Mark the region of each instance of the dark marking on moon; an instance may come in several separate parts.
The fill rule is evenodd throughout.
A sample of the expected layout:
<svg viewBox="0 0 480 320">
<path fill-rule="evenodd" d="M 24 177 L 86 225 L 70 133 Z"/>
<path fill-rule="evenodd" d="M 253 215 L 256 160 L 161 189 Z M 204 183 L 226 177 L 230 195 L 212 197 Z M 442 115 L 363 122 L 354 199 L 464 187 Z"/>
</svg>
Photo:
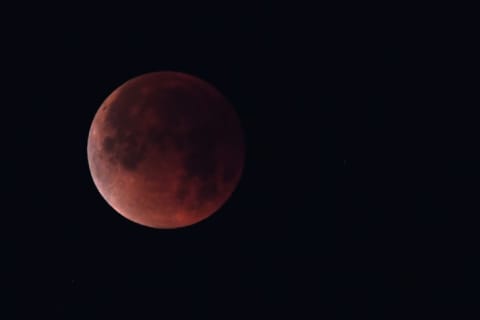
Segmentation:
<svg viewBox="0 0 480 320">
<path fill-rule="evenodd" d="M 176 193 L 176 199 L 180 202 L 186 201 L 185 200 L 189 193 L 189 189 L 188 191 L 187 186 L 188 181 L 184 179 L 181 184 L 179 188 Z"/>
<path fill-rule="evenodd" d="M 114 149 L 115 145 L 115 139 L 109 136 L 107 136 L 103 141 L 103 148 L 107 153 L 111 153 Z"/>
<path fill-rule="evenodd" d="M 236 169 L 233 165 L 229 164 L 226 164 L 223 170 L 222 177 L 222 178 L 223 183 L 228 183 L 232 181 L 235 178 L 236 174 Z"/>
<path fill-rule="evenodd" d="M 215 198 L 215 197 L 219 190 L 218 189 L 216 181 L 212 178 L 208 178 L 202 182 L 202 186 L 198 189 L 197 197 L 198 201 L 210 201 Z"/>
</svg>

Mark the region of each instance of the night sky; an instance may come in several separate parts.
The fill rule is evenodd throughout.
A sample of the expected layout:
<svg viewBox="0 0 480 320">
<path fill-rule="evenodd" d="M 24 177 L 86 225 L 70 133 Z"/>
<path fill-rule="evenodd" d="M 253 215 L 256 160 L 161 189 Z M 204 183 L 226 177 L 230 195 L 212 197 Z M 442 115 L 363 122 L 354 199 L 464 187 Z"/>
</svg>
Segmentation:
<svg viewBox="0 0 480 320">
<path fill-rule="evenodd" d="M 3 119 L 6 182 L 4 195 L 13 205 L 1 212 L 15 221 L 3 224 L 7 242 L 7 265 L 18 319 L 211 319 L 272 319 L 283 315 L 288 319 L 409 318 L 437 313 L 456 315 L 478 302 L 478 237 L 480 176 L 478 142 L 480 131 L 475 101 L 469 93 L 473 88 L 471 64 L 470 20 L 418 8 L 406 16 L 391 8 L 310 8 L 267 6 L 246 7 L 234 6 L 137 9 L 134 5 L 116 8 L 30 8 L 4 30 L 6 96 L 12 96 Z M 115 212 L 97 192 L 89 172 L 86 151 L 89 126 L 98 107 L 114 89 L 134 76 L 164 69 L 192 74 L 215 85 L 234 105 L 246 134 L 246 161 L 242 179 L 229 201 L 215 214 L 199 224 L 176 230 L 154 230 L 132 223 Z"/>
</svg>

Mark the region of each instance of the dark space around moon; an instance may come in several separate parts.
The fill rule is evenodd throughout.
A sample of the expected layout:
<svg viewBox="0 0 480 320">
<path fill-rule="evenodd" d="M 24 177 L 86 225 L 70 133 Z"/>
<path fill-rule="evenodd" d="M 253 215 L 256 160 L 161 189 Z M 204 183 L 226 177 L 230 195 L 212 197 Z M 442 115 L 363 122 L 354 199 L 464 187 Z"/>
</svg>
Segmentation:
<svg viewBox="0 0 480 320">
<path fill-rule="evenodd" d="M 13 319 L 375 319 L 433 318 L 436 314 L 453 319 L 468 319 L 477 308 L 478 272 L 480 165 L 478 112 L 473 62 L 476 17 L 455 20 L 451 6 L 442 14 L 441 6 L 405 9 L 385 3 L 382 8 L 361 3 L 339 8 L 322 7 L 258 3 L 254 7 L 230 3 L 210 8 L 204 1 L 172 10 L 164 3 L 148 11 L 133 3 L 87 6 L 33 4 L 8 13 L 16 22 L 6 19 L 2 40 L 6 102 L 2 111 L 4 176 L 4 197 L 9 205 L 2 212 L 6 248 L 2 263 L 6 266 L 5 307 L 15 309 Z M 86 149 L 91 122 L 107 97 L 130 78 L 157 71 L 175 71 L 193 75 L 213 85 L 230 102 L 241 124 L 245 151 L 241 177 L 227 201 L 212 216 L 184 228 L 156 230 L 125 219 L 104 200 L 92 180 Z M 133 176 L 162 150 L 182 150 L 169 153 L 179 169 L 161 171 L 178 184 L 168 196 L 191 209 L 199 206 L 197 199 L 209 199 L 219 193 L 220 185 L 236 180 L 237 164 L 219 169 L 217 151 L 208 141 L 222 144 L 236 137 L 217 134 L 233 126 L 210 115 L 216 125 L 178 133 L 183 121 L 201 121 L 201 115 L 184 110 L 185 120 L 166 109 L 152 117 L 142 113 L 155 112 L 148 102 L 132 114 L 125 108 L 144 98 L 141 85 L 127 94 L 119 93 L 117 109 L 102 109 L 109 132 L 98 143 L 112 168 L 121 169 L 125 176 Z M 129 127 L 139 119 L 165 119 L 172 124 L 134 133 L 115 129 Z M 196 98 L 161 94 L 150 99 L 171 99 L 173 104 L 188 107 L 176 100 Z M 98 170 L 98 179 L 108 182 L 109 171 Z M 461 9 L 467 15 L 478 11 Z"/>
</svg>

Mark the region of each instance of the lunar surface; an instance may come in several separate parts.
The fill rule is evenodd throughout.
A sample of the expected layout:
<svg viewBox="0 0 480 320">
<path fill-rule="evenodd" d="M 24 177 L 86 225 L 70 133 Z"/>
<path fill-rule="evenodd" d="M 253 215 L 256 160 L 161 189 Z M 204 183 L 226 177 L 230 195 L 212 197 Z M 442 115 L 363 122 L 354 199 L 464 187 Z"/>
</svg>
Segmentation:
<svg viewBox="0 0 480 320">
<path fill-rule="evenodd" d="M 95 115 L 89 131 L 87 150 L 88 163 L 94 183 L 106 202 L 125 218 L 142 225 L 155 228 L 177 228 L 194 224 L 205 219 L 217 211 L 228 200 L 238 183 L 244 166 L 244 140 L 240 123 L 233 107 L 217 89 L 201 79 L 182 73 L 165 71 L 145 74 L 127 81 L 108 96 Z"/>
</svg>

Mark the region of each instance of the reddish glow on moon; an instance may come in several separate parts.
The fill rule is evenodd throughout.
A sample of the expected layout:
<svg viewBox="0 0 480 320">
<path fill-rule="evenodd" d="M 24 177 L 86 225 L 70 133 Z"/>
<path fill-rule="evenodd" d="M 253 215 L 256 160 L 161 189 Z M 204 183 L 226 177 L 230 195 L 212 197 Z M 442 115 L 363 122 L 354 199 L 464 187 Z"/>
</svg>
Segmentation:
<svg viewBox="0 0 480 320">
<path fill-rule="evenodd" d="M 205 219 L 214 213 L 228 200 L 238 183 L 243 169 L 245 148 L 241 125 L 233 107 L 219 91 L 205 81 L 183 73 L 165 71 L 145 74 L 127 81 L 108 96 L 95 115 L 89 132 L 87 150 L 89 168 L 97 189 L 110 206 L 127 219 L 145 226 L 156 228 L 176 228 L 191 225 Z"/>
</svg>

